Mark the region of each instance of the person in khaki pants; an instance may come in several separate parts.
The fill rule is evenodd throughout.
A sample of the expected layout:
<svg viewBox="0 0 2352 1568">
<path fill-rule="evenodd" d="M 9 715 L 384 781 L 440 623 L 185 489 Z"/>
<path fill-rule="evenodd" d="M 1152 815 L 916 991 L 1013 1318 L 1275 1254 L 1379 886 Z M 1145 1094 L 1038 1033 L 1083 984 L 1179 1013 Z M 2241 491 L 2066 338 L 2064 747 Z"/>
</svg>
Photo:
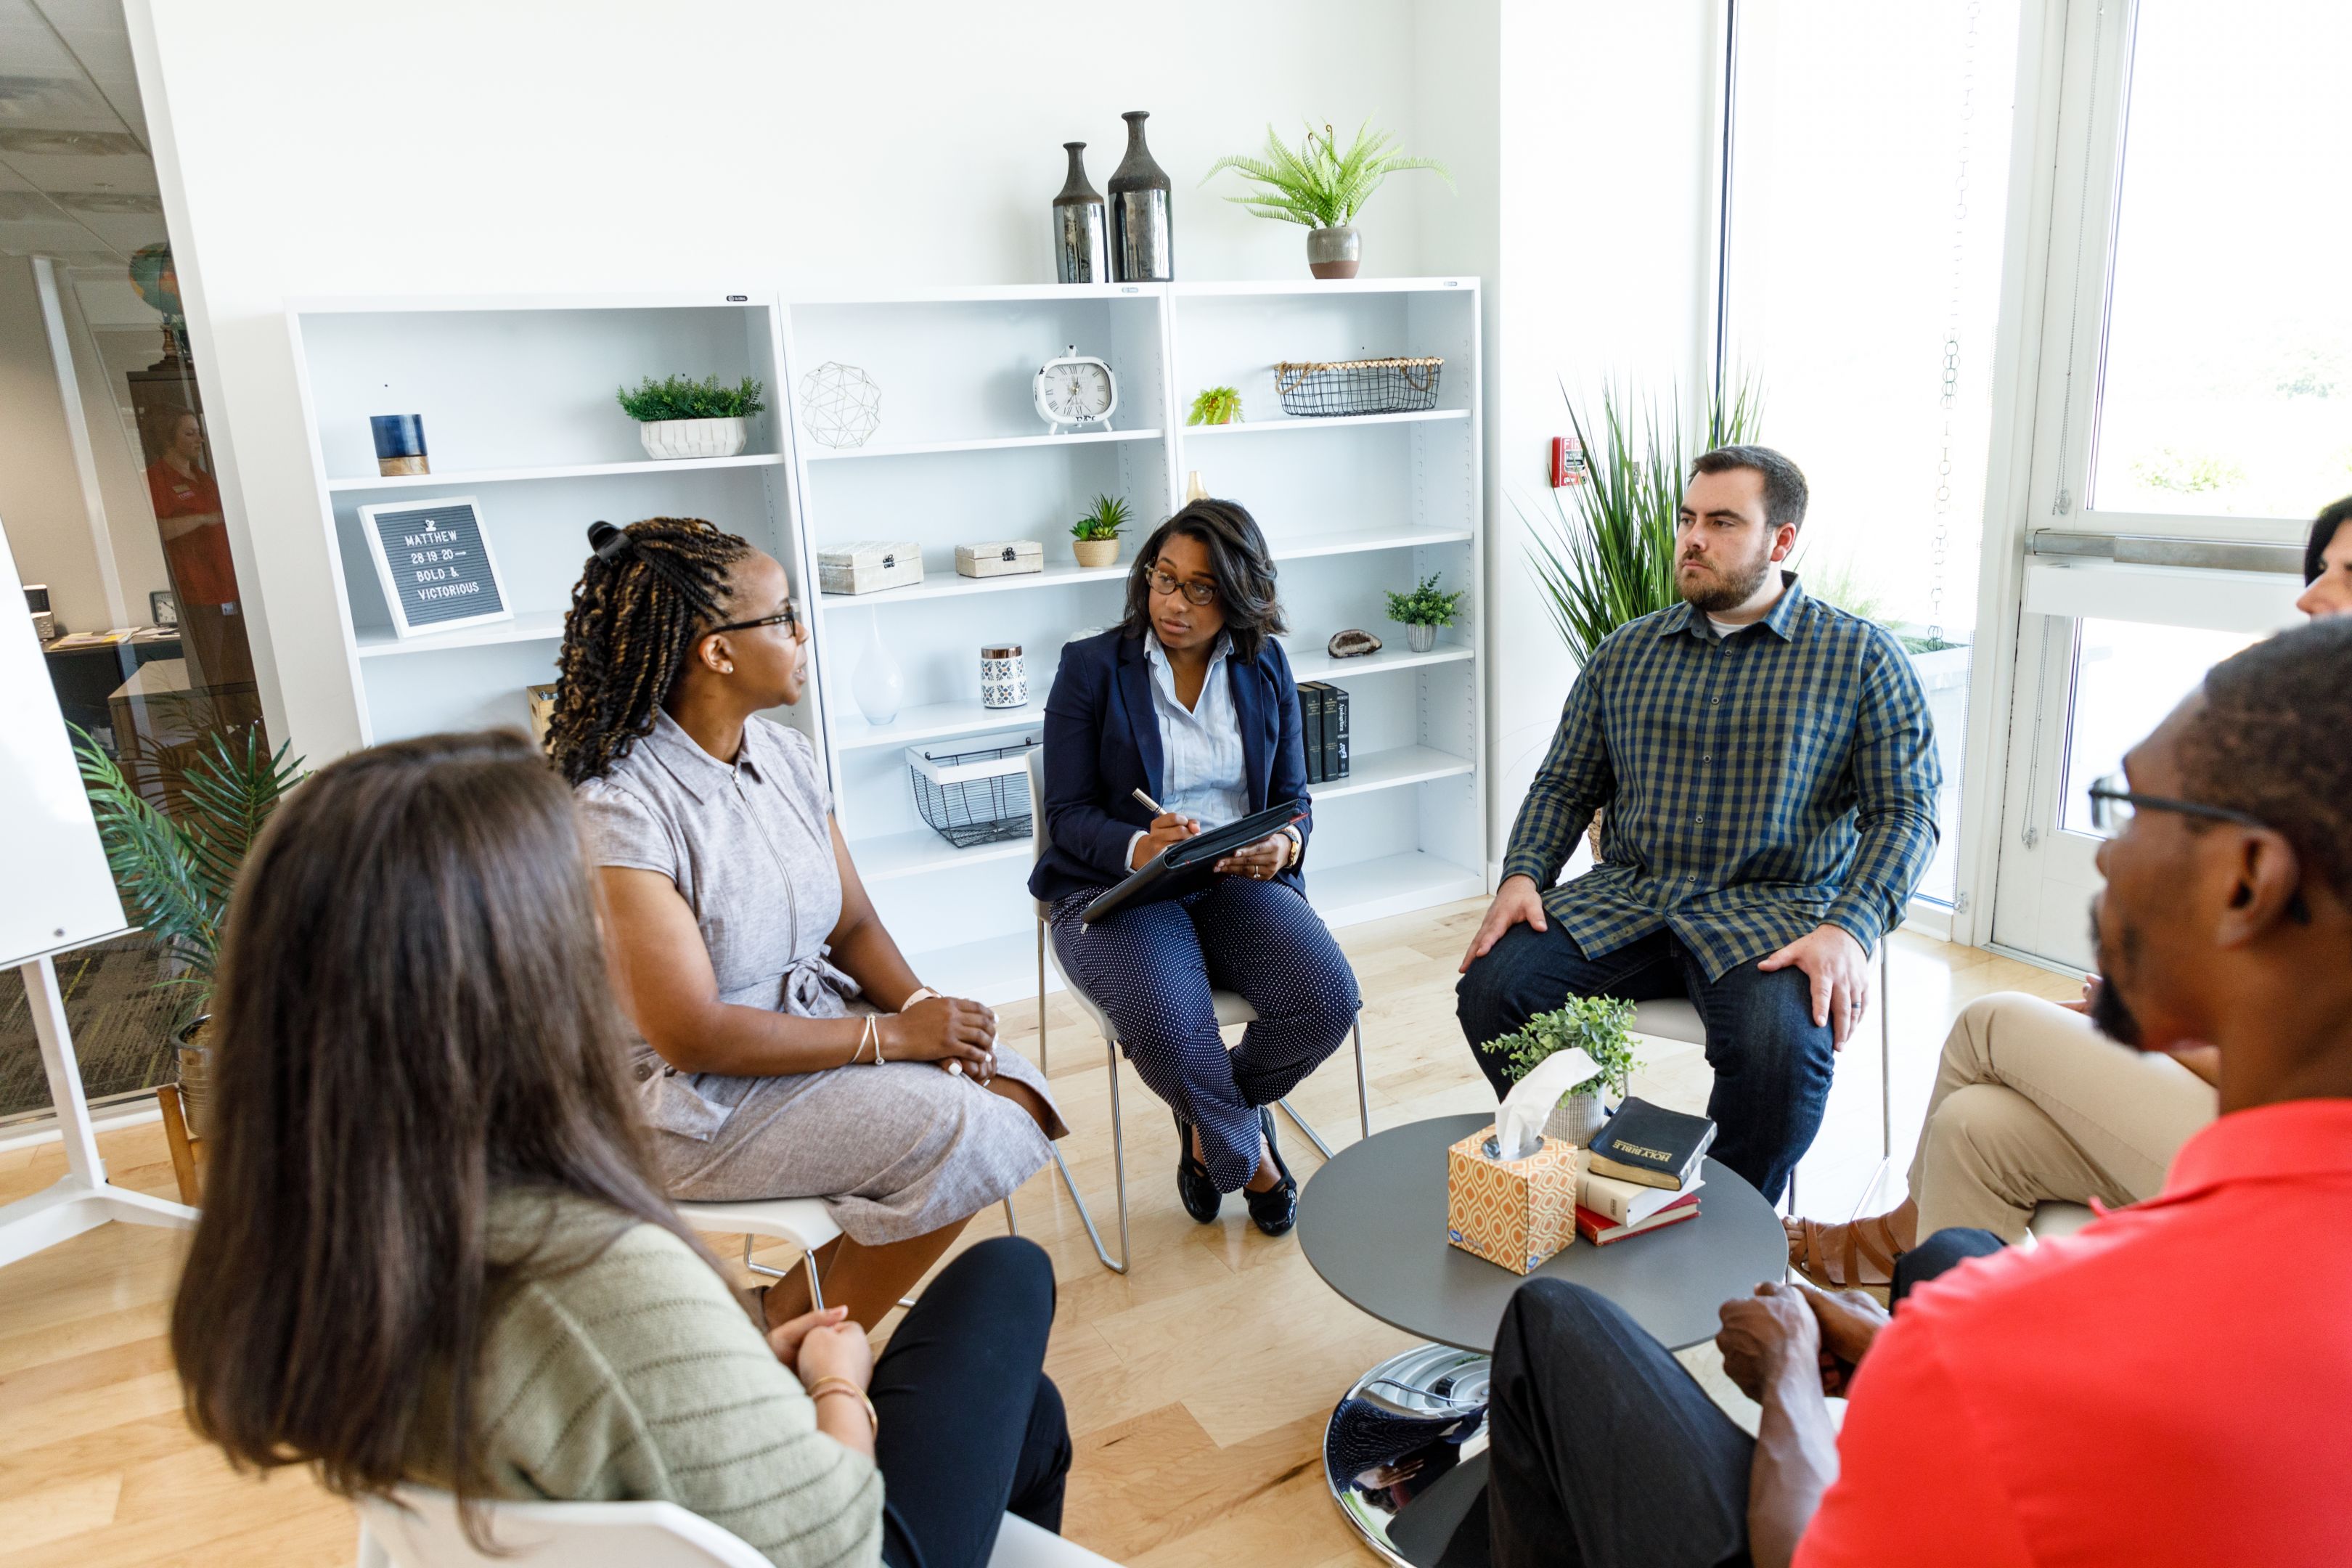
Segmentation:
<svg viewBox="0 0 2352 1568">
<path fill-rule="evenodd" d="M 1948 1037 L 1916 1155 L 1908 1173 L 1910 1198 L 1893 1211 L 1837 1226 L 1793 1217 L 1785 1221 L 1791 1267 L 1830 1288 L 1890 1284 L 1895 1258 L 1943 1227 L 1979 1226 L 2012 1244 L 2023 1237 L 2036 1204 L 2053 1201 L 2121 1205 L 2158 1192 L 2175 1151 L 2216 1115 L 2216 1054 L 2209 1047 L 2146 1056 L 2105 1038 L 2084 1015 L 2098 981 L 2091 980 L 2081 1004 L 2058 1004 L 2017 993 L 1987 996 L 1965 1008 Z M 2314 521 L 2305 557 L 2305 593 L 2296 604 L 2313 621 L 2352 612 L 2352 496 L 2324 509 Z"/>
</svg>

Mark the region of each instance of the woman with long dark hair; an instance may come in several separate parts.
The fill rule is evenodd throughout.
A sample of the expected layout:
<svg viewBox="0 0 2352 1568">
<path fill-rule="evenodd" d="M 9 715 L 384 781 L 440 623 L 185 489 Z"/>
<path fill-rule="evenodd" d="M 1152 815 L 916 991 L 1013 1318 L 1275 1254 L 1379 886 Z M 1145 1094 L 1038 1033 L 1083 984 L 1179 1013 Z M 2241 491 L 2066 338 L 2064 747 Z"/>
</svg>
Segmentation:
<svg viewBox="0 0 2352 1568">
<path fill-rule="evenodd" d="M 1223 1194 L 1241 1189 L 1255 1224 L 1271 1237 L 1294 1225 L 1297 1187 L 1278 1151 L 1269 1108 L 1339 1047 L 1360 1005 L 1352 971 L 1306 898 L 1301 865 L 1312 830 L 1310 816 L 1088 926 L 1079 915 L 1098 894 L 1169 847 L 1210 827 L 1307 795 L 1297 689 L 1276 633 L 1286 630 L 1265 538 L 1245 509 L 1227 500 L 1189 503 L 1153 532 L 1136 557 L 1121 626 L 1066 646 L 1046 709 L 1043 803 L 1051 843 L 1029 879 L 1033 895 L 1050 903 L 1053 935 L 1064 967 L 1108 1015 L 1141 1078 L 1173 1110 L 1180 1137 L 1178 1192 L 1189 1214 L 1204 1225 L 1217 1218 Z M 1239 992 L 1258 1014 L 1234 1051 L 1224 1047 L 1212 1005 L 1212 986 Z"/>
<path fill-rule="evenodd" d="M 981 1564 L 1007 1509 L 1055 1529 L 1069 1451 L 1059 1396 L 1041 1369 L 1055 1294 L 1049 1261 L 1029 1242 L 995 1237 L 955 1258 L 910 1311 L 880 1363 L 840 1307 L 761 1329 L 668 1205 L 640 1134 L 621 1026 L 604 983 L 593 892 L 569 793 L 520 734 L 437 736 L 377 747 L 334 763 L 289 795 L 249 855 L 233 901 L 214 1015 L 222 1039 L 205 1199 L 173 1312 L 172 1342 L 192 1425 L 242 1466 L 311 1465 L 340 1493 L 382 1493 L 405 1480 L 455 1490 L 478 1539 L 476 1499 L 672 1500 L 742 1537 L 779 1564 Z"/>
<path fill-rule="evenodd" d="M 823 768 L 808 738 L 761 715 L 800 700 L 809 628 L 776 560 L 701 520 L 655 518 L 621 528 L 600 522 L 567 619 L 548 748 L 575 788 L 603 894 L 614 988 L 639 1034 L 631 1063 L 665 1188 L 672 1197 L 705 1201 L 822 1197 L 845 1236 L 824 1263 L 824 1294 L 870 1328 L 940 1257 L 971 1215 L 1006 1197 L 1051 1157 L 1047 1139 L 1066 1133 L 1041 1073 L 1016 1052 L 999 1046 L 991 1009 L 923 986 L 878 919 L 833 816 Z M 808 1288 L 798 1274 L 769 1292 L 773 1321 L 805 1309 Z"/>
</svg>

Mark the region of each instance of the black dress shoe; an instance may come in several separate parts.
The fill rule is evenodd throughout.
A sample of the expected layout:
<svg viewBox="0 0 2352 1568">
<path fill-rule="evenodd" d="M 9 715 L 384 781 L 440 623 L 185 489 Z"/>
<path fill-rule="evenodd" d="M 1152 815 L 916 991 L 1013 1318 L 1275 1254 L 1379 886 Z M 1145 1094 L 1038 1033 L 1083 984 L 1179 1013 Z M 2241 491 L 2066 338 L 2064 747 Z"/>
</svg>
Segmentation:
<svg viewBox="0 0 2352 1568">
<path fill-rule="evenodd" d="M 1222 1196 L 1202 1163 L 1192 1154 L 1192 1127 L 1180 1115 L 1174 1117 L 1179 1137 L 1180 1155 L 1177 1174 L 1177 1188 L 1185 1211 L 1199 1223 L 1209 1224 L 1216 1220 L 1221 1207 Z"/>
<path fill-rule="evenodd" d="M 1276 1185 L 1261 1193 L 1244 1188 L 1244 1194 L 1251 1217 L 1259 1229 L 1268 1237 L 1280 1237 L 1289 1232 L 1295 1225 L 1298 1186 L 1279 1152 L 1271 1109 L 1260 1107 L 1260 1121 L 1267 1149 L 1281 1179 Z"/>
</svg>

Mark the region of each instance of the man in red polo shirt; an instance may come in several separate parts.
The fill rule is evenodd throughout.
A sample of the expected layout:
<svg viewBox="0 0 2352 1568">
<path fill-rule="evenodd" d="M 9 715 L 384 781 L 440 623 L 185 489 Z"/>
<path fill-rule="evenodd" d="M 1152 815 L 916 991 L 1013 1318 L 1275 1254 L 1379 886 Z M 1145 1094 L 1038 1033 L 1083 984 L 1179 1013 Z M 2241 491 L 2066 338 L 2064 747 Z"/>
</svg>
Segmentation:
<svg viewBox="0 0 2352 1568">
<path fill-rule="evenodd" d="M 2107 830 L 2095 921 L 2105 989 L 2095 1017 L 2120 1041 L 2157 1051 L 2208 1041 L 2220 1050 L 2221 1117 L 2179 1150 L 2161 1194 L 2030 1250 L 2001 1250 L 1981 1233 L 1941 1232 L 1920 1253 L 1953 1267 L 1903 1295 L 1891 1321 L 1863 1299 L 1771 1282 L 1723 1308 L 1725 1367 L 1763 1406 L 1758 1437 L 1740 1433 L 1656 1344 L 1601 1299 L 1553 1281 L 1534 1281 L 1516 1297 L 1496 1353 L 1489 1520 L 1495 1563 L 1900 1565 L 2352 1563 L 2352 616 L 2286 632 L 2227 660 L 2092 794 Z M 1842 1434 L 1832 1428 L 1825 1392 L 1851 1394 Z"/>
</svg>

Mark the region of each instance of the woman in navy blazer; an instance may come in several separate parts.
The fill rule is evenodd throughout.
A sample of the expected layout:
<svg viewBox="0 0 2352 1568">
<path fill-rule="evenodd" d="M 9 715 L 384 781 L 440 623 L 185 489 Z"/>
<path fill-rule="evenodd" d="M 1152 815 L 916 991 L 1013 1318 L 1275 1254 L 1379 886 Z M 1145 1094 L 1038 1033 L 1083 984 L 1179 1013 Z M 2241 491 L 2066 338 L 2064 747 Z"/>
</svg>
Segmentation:
<svg viewBox="0 0 2352 1568">
<path fill-rule="evenodd" d="M 1360 1005 L 1353 973 L 1306 898 L 1302 865 L 1312 817 L 1233 853 L 1087 927 L 1078 918 L 1094 898 L 1163 850 L 1202 830 L 1286 801 L 1308 804 L 1298 699 L 1286 654 L 1272 634 L 1285 630 L 1270 558 L 1258 526 L 1237 503 L 1202 500 L 1163 522 L 1137 554 L 1119 627 L 1066 646 L 1045 711 L 1043 808 L 1050 843 L 1029 879 L 1032 894 L 1046 903 L 1062 966 L 1108 1016 L 1142 1079 L 1173 1109 L 1180 1136 L 1179 1194 L 1202 1224 L 1216 1218 L 1223 1194 L 1240 1189 L 1260 1230 L 1279 1237 L 1295 1222 L 1297 1186 L 1279 1153 L 1269 1108 L 1339 1047 Z M 1239 992 L 1258 1014 L 1234 1049 L 1226 1050 L 1213 1014 L 1212 986 Z"/>
</svg>

